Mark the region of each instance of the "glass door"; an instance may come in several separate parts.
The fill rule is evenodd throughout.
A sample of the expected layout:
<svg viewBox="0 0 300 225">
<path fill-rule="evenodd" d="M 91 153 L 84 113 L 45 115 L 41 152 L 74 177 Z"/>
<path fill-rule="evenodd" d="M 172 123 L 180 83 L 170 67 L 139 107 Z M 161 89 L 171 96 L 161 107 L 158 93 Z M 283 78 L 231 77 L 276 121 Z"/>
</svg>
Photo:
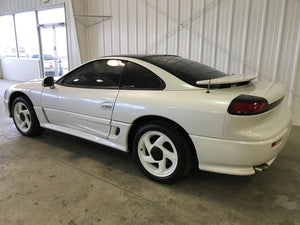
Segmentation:
<svg viewBox="0 0 300 225">
<path fill-rule="evenodd" d="M 54 9 L 38 11 L 39 26 L 41 51 L 40 52 L 42 56 L 37 55 L 36 57 L 41 59 L 43 63 L 44 76 L 61 76 L 68 72 L 68 60 L 67 41 L 66 32 L 65 19 L 64 8 L 58 8 Z"/>
<path fill-rule="evenodd" d="M 67 49 L 66 30 L 64 24 L 49 24 L 40 26 L 41 40 L 43 58 L 44 76 L 61 76 L 68 72 L 68 62 Z"/>
</svg>

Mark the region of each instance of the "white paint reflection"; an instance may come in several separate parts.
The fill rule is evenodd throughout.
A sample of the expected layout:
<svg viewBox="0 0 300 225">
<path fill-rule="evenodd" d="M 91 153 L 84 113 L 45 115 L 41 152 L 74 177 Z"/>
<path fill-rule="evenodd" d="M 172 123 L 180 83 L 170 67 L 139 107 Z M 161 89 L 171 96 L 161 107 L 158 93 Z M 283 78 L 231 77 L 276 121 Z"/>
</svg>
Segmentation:
<svg viewBox="0 0 300 225">
<path fill-rule="evenodd" d="M 107 65 L 112 66 L 122 66 L 122 67 L 126 65 L 121 61 L 119 60 L 108 60 Z"/>
<path fill-rule="evenodd" d="M 125 103 L 121 103 L 119 102 L 115 104 L 117 105 L 116 106 L 123 108 L 130 108 L 138 110 L 143 110 L 147 107 L 142 105 L 137 105 Z"/>
</svg>

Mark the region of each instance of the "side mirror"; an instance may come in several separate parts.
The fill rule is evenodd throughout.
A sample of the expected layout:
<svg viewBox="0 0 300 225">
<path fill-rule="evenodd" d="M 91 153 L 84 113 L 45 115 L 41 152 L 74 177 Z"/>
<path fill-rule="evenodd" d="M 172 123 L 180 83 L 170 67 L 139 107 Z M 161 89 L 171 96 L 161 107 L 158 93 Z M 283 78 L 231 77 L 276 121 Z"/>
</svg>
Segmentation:
<svg viewBox="0 0 300 225">
<path fill-rule="evenodd" d="M 42 81 L 42 86 L 45 87 L 50 87 L 51 89 L 55 88 L 54 85 L 54 78 L 52 77 L 45 77 Z"/>
</svg>

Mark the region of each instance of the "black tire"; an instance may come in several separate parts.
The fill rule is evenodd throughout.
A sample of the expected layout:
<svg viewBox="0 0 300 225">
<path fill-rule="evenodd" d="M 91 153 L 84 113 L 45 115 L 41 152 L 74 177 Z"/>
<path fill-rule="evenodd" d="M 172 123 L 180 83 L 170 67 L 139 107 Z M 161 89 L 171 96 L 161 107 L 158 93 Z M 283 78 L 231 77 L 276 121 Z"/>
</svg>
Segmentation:
<svg viewBox="0 0 300 225">
<path fill-rule="evenodd" d="M 176 127 L 165 121 L 154 121 L 139 128 L 136 133 L 133 140 L 133 154 L 137 164 L 144 174 L 153 180 L 160 183 L 174 183 L 183 177 L 189 170 L 192 164 L 191 161 L 191 153 L 188 142 L 183 133 L 179 131 Z"/>
<path fill-rule="evenodd" d="M 40 124 L 30 101 L 24 96 L 18 96 L 13 102 L 11 110 L 12 115 L 14 123 L 16 127 L 19 131 L 22 134 L 26 136 L 36 136 L 41 134 L 44 130 L 44 129 L 40 127 Z"/>
</svg>

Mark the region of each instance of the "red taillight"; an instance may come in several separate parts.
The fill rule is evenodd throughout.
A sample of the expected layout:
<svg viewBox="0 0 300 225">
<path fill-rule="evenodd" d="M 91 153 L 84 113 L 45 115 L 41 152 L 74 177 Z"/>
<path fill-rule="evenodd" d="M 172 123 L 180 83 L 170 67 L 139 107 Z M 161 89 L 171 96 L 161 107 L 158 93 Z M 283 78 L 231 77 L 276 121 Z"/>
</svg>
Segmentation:
<svg viewBox="0 0 300 225">
<path fill-rule="evenodd" d="M 271 145 L 271 149 L 272 148 L 276 146 L 279 145 L 282 139 L 281 139 L 277 140 L 277 141 L 272 143 Z"/>
<path fill-rule="evenodd" d="M 228 113 L 235 115 L 252 115 L 262 113 L 268 110 L 268 103 L 266 99 L 260 97 L 244 95 L 240 95 L 232 101 L 228 109 Z"/>
<path fill-rule="evenodd" d="M 233 103 L 233 105 L 231 107 L 231 111 L 236 113 L 239 114 L 254 114 L 265 111 L 266 109 L 267 104 L 265 102 L 255 103 L 257 102 L 253 103 L 235 102 L 237 103 Z"/>
</svg>

